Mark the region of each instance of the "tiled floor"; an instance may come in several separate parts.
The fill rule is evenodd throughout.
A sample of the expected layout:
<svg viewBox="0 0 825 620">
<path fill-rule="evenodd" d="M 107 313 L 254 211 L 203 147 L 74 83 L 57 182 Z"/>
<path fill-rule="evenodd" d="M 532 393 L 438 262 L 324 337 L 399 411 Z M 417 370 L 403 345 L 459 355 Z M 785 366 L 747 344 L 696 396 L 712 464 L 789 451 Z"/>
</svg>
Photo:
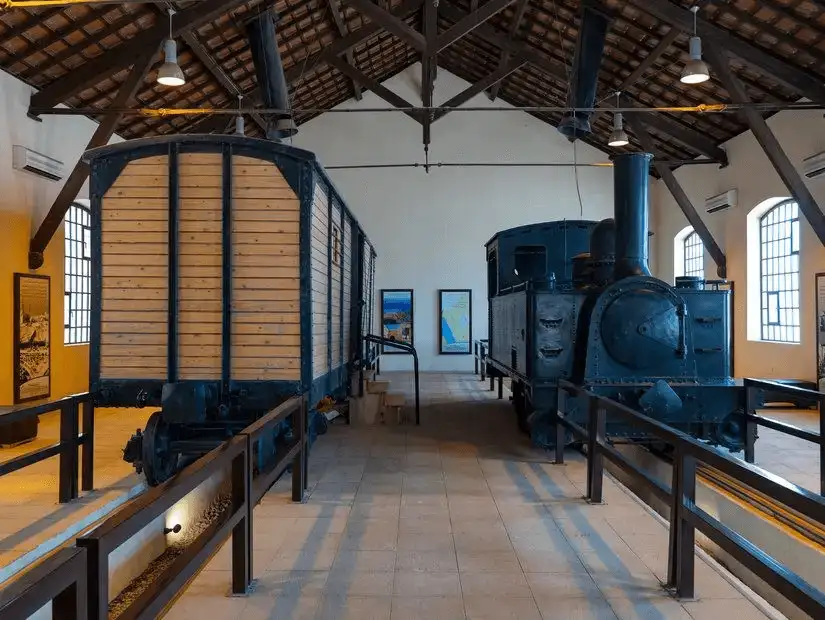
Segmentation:
<svg viewBox="0 0 825 620">
<path fill-rule="evenodd" d="M 142 482 L 130 465 L 122 460 L 122 449 L 129 436 L 138 428 L 142 428 L 153 409 L 97 409 L 95 421 L 95 491 L 83 494 L 79 500 L 62 505 L 58 503 L 58 477 L 59 457 L 54 457 L 0 478 L 0 582 L 8 577 L 6 567 L 26 554 L 36 550 L 71 531 L 80 522 L 87 521 L 104 509 L 125 500 L 128 496 L 137 492 L 137 488 Z M 0 462 L 43 448 L 59 441 L 59 414 L 41 415 L 37 438 L 32 442 L 13 448 L 0 448 Z"/>
<path fill-rule="evenodd" d="M 257 585 L 248 597 L 228 598 L 230 559 L 228 545 L 221 549 L 166 616 L 171 619 L 218 618 L 245 620 L 459 620 L 666 620 L 766 620 L 766 616 L 710 566 L 697 558 L 697 601 L 681 603 L 668 595 L 659 583 L 666 573 L 667 529 L 610 479 L 605 480 L 605 505 L 589 505 L 582 500 L 585 472 L 585 460 L 570 453 L 566 466 L 553 466 L 516 431 L 511 410 L 472 375 L 422 375 L 422 426 L 362 428 L 335 426 L 312 447 L 309 497 L 305 504 L 290 504 L 287 480 L 278 484 L 255 510 L 254 562 Z M 408 376 L 391 376 L 394 390 L 412 388 Z"/>
</svg>

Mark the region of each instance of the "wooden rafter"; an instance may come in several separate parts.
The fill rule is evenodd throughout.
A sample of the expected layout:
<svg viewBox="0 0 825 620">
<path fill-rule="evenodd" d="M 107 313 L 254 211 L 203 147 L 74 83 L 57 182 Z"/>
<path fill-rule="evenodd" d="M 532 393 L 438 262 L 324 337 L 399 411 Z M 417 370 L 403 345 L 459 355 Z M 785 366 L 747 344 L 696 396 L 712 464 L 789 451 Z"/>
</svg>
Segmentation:
<svg viewBox="0 0 825 620">
<path fill-rule="evenodd" d="M 470 100 L 473 97 L 485 91 L 485 90 L 498 83 L 512 73 L 520 68 L 525 64 L 524 60 L 515 59 L 517 60 L 510 60 L 503 65 L 499 66 L 495 71 L 472 85 L 440 106 L 446 108 L 456 108 Z M 434 116 L 434 120 L 438 120 L 448 114 L 450 110 L 439 110 Z"/>
<path fill-rule="evenodd" d="M 529 3 L 529 0 L 519 0 L 511 19 L 508 30 L 508 39 L 514 40 L 518 31 L 519 26 Z M 490 91 L 489 97 L 493 102 L 498 96 L 499 90 L 504 80 L 503 79 L 496 82 L 492 87 Z M 500 54 L 499 67 L 500 68 L 507 64 L 510 54 L 503 49 Z"/>
<path fill-rule="evenodd" d="M 327 0 L 330 12 L 341 37 L 345 37 L 349 32 L 346 24 L 343 18 L 343 12 L 340 0 Z M 362 97 L 360 83 L 356 80 L 351 80 L 355 97 L 355 99 L 360 101 Z M 354 67 L 356 66 L 354 56 L 352 49 L 346 51 L 346 62 Z"/>
<path fill-rule="evenodd" d="M 388 31 L 402 39 L 419 52 L 425 52 L 427 48 L 425 37 L 401 19 L 369 0 L 344 0 L 348 3 L 355 7 L 357 10 Z"/>
</svg>

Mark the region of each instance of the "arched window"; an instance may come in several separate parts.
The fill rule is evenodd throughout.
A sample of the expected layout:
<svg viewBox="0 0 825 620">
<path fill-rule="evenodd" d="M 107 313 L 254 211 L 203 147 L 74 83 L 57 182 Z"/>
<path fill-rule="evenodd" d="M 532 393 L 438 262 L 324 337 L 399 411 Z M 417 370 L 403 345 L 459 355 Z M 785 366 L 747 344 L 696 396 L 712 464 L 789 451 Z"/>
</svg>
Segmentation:
<svg viewBox="0 0 825 620">
<path fill-rule="evenodd" d="M 694 230 L 683 239 L 684 262 L 683 271 L 683 276 L 696 276 L 702 278 L 704 277 L 704 246 L 698 234 Z"/>
<path fill-rule="evenodd" d="M 693 276 L 704 277 L 704 247 L 699 236 L 691 226 L 687 226 L 674 236 L 674 277 L 687 276 Z"/>
<path fill-rule="evenodd" d="M 759 220 L 759 275 L 761 306 L 761 340 L 768 341 L 794 343 L 800 343 L 799 263 L 800 235 L 799 225 L 798 204 L 793 200 L 786 200 L 779 203 L 762 215 Z"/>
<path fill-rule="evenodd" d="M 68 209 L 65 220 L 64 318 L 64 344 L 84 344 L 90 341 L 91 258 L 90 233 L 90 213 L 88 207 L 74 202 Z"/>
</svg>

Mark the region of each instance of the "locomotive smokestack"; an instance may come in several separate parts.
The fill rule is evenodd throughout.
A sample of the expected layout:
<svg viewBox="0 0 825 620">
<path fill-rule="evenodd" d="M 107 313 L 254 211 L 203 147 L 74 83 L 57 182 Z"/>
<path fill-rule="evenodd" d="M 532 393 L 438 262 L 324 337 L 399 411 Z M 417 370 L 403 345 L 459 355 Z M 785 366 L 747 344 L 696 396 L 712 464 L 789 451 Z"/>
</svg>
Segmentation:
<svg viewBox="0 0 825 620">
<path fill-rule="evenodd" d="M 615 252 L 614 279 L 618 280 L 625 277 L 641 275 L 649 276 L 647 247 L 648 227 L 648 185 L 649 165 L 653 156 L 648 153 L 621 153 L 614 156 L 614 216 L 616 229 L 615 236 Z"/>
</svg>

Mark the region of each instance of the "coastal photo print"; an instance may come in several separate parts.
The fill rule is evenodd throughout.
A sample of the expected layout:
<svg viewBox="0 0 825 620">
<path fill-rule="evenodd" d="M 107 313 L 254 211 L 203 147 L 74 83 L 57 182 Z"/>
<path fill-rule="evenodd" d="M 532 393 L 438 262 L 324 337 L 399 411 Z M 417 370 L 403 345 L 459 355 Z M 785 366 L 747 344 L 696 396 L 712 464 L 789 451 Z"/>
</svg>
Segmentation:
<svg viewBox="0 0 825 620">
<path fill-rule="evenodd" d="M 413 289 L 382 289 L 381 294 L 381 307 L 382 337 L 406 344 L 413 345 Z M 407 353 L 402 350 L 391 346 L 382 345 L 382 354 Z"/>
</svg>

